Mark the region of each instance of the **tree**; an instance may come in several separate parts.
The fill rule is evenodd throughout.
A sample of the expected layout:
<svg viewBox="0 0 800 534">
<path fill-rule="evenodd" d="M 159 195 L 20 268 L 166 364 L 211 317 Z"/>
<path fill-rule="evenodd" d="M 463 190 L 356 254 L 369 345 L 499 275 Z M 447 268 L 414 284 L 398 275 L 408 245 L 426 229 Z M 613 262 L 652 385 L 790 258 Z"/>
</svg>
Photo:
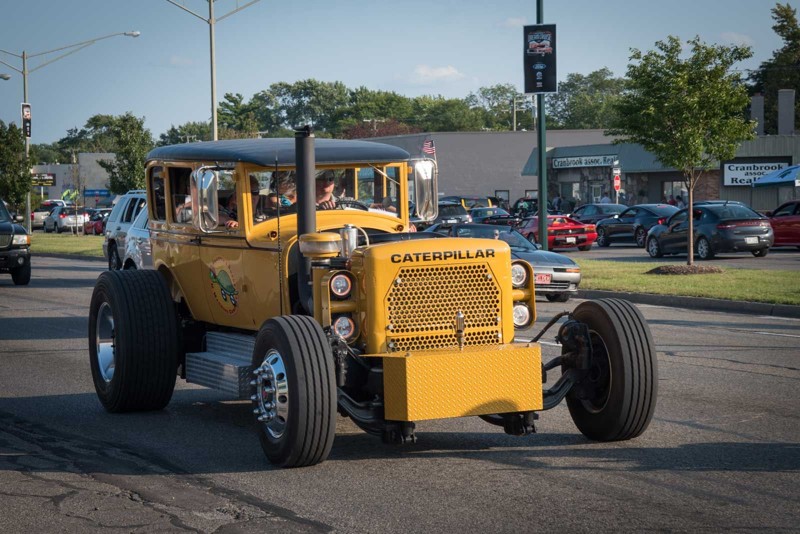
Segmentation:
<svg viewBox="0 0 800 534">
<path fill-rule="evenodd" d="M 547 128 L 562 129 L 592 129 L 609 127 L 613 120 L 614 104 L 619 99 L 624 87 L 624 78 L 614 78 L 610 70 L 604 67 L 585 76 L 577 73 L 570 73 L 564 82 L 559 83 L 558 92 L 546 96 L 547 108 Z"/>
<path fill-rule="evenodd" d="M 22 130 L 12 123 L 7 126 L 4 122 L 0 120 L 0 196 L 9 203 L 18 206 L 22 204 L 31 188 L 30 162 L 25 156 L 25 144 Z"/>
<path fill-rule="evenodd" d="M 748 103 L 747 89 L 742 82 L 741 73 L 730 70 L 734 64 L 750 57 L 752 53 L 749 47 L 706 45 L 697 37 L 687 43 L 691 48 L 691 55 L 683 60 L 681 40 L 674 36 L 669 36 L 666 41 L 655 42 L 656 49 L 645 54 L 633 48 L 627 71 L 628 80 L 625 92 L 615 104 L 615 117 L 607 134 L 621 136 L 616 142 L 638 143 L 655 155 L 663 165 L 682 170 L 689 194 L 688 210 L 692 214 L 694 189 L 706 172 L 719 161 L 733 158 L 740 142 L 754 137 L 754 122 L 744 119 L 744 111 Z M 689 217 L 688 265 L 693 265 L 693 219 Z"/>
<path fill-rule="evenodd" d="M 484 128 L 500 131 L 514 130 L 513 120 L 515 100 L 517 108 L 517 129 L 533 129 L 533 103 L 531 99 L 518 91 L 513 84 L 507 83 L 486 87 L 482 87 L 475 93 L 470 93 L 465 100 L 471 108 L 483 111 Z"/>
<path fill-rule="evenodd" d="M 483 114 L 480 110 L 471 108 L 467 101 L 462 99 L 446 99 L 441 96 L 423 96 L 414 98 L 413 105 L 413 115 L 418 121 L 415 125 L 424 131 L 435 132 L 479 131 L 484 127 Z"/>
<path fill-rule="evenodd" d="M 777 97 L 779 89 L 795 89 L 800 87 L 800 26 L 797 19 L 796 10 L 791 8 L 788 3 L 784 5 L 779 3 L 772 10 L 772 17 L 775 22 L 772 28 L 783 40 L 784 44 L 782 48 L 774 52 L 771 59 L 761 63 L 760 68 L 750 74 L 751 87 L 750 94 L 761 93 L 764 97 L 764 134 L 777 134 Z M 795 107 L 795 125 L 800 121 L 800 107 Z"/>
<path fill-rule="evenodd" d="M 116 147 L 115 160 L 97 161 L 109 174 L 110 178 L 109 190 L 118 195 L 132 189 L 143 189 L 145 185 L 145 161 L 147 153 L 154 146 L 150 131 L 144 128 L 144 118 L 138 118 L 129 113 L 113 118 L 113 122 L 110 128 L 110 133 L 114 140 Z"/>
<path fill-rule="evenodd" d="M 220 125 L 224 129 L 236 132 L 236 134 L 230 134 L 231 138 L 251 138 L 256 137 L 259 130 L 256 118 L 256 112 L 255 105 L 251 102 L 245 104 L 243 95 L 239 94 L 225 93 L 223 102 L 219 104 L 218 116 Z"/>
<path fill-rule="evenodd" d="M 162 146 L 192 142 L 199 141 L 207 141 L 211 139 L 210 127 L 208 122 L 187 122 L 182 125 L 170 127 L 167 132 L 161 134 L 158 141 L 157 145 Z"/>
</svg>

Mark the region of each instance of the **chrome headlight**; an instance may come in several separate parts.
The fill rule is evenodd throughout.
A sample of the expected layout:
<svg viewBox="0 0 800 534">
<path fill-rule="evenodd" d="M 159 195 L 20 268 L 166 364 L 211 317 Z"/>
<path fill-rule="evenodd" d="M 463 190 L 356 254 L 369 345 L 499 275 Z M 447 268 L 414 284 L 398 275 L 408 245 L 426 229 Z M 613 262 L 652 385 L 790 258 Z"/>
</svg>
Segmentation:
<svg viewBox="0 0 800 534">
<path fill-rule="evenodd" d="M 526 304 L 520 303 L 516 303 L 513 308 L 513 319 L 515 328 L 524 328 L 530 325 L 532 317 L 530 309 Z"/>
<path fill-rule="evenodd" d="M 329 284 L 331 291 L 335 297 L 342 299 L 347 298 L 350 294 L 352 290 L 352 283 L 350 277 L 340 272 L 332 277 Z"/>
<path fill-rule="evenodd" d="M 355 324 L 351 317 L 342 314 L 333 321 L 332 328 L 336 335 L 346 340 L 351 339 L 354 335 L 356 330 L 355 328 Z"/>
<path fill-rule="evenodd" d="M 528 277 L 528 273 L 526 268 L 522 265 L 518 263 L 512 264 L 511 273 L 512 283 L 513 287 L 518 288 L 524 287 L 524 286 L 527 281 Z"/>
<path fill-rule="evenodd" d="M 30 236 L 26 234 L 21 234 L 23 235 L 14 235 L 12 241 L 12 245 L 30 245 Z"/>
</svg>

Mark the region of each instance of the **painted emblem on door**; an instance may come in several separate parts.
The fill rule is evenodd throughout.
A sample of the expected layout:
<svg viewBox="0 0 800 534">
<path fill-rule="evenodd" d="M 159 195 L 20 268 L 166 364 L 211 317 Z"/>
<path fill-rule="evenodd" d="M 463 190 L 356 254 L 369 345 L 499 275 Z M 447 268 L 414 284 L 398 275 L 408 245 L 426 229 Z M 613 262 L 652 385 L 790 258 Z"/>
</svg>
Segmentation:
<svg viewBox="0 0 800 534">
<path fill-rule="evenodd" d="M 236 287 L 236 280 L 232 277 L 230 267 L 223 258 L 217 258 L 213 262 L 209 271 L 212 291 L 215 299 L 219 306 L 227 313 L 233 315 L 237 310 L 239 292 Z"/>
</svg>

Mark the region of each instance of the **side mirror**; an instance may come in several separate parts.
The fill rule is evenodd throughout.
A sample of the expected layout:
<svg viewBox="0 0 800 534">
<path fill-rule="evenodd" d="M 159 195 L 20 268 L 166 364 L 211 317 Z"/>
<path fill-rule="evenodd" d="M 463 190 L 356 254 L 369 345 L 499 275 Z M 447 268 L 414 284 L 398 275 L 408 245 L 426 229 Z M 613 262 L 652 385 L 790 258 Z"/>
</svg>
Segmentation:
<svg viewBox="0 0 800 534">
<path fill-rule="evenodd" d="M 438 214 L 438 198 L 437 175 L 437 167 L 435 161 L 428 159 L 424 159 L 416 162 L 414 166 L 414 179 L 416 215 L 425 222 L 430 222 L 437 218 Z"/>
<path fill-rule="evenodd" d="M 16 215 L 14 218 L 15 222 L 22 223 L 24 219 L 22 215 Z"/>
<path fill-rule="evenodd" d="M 218 204 L 218 200 L 217 196 L 219 184 L 218 172 L 206 167 L 201 167 L 191 173 L 190 187 L 191 197 L 191 208 L 192 222 L 197 228 L 206 233 L 216 230 L 219 223 Z"/>
</svg>

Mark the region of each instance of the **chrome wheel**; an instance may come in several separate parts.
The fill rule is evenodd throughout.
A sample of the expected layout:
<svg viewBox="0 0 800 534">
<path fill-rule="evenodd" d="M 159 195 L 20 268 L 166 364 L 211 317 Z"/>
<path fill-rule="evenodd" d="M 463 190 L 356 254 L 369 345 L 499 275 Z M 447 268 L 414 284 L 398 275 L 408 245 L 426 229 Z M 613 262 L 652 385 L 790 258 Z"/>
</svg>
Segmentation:
<svg viewBox="0 0 800 534">
<path fill-rule="evenodd" d="M 700 259 L 705 260 L 710 259 L 713 255 L 710 244 L 707 239 L 703 238 L 699 238 L 697 245 L 697 254 Z"/>
<path fill-rule="evenodd" d="M 646 233 L 643 228 L 638 228 L 635 234 L 635 240 L 638 247 L 644 247 L 645 245 Z"/>
<path fill-rule="evenodd" d="M 659 245 L 658 241 L 655 237 L 651 237 L 647 243 L 647 248 L 649 255 L 653 258 L 658 258 L 662 256 Z"/>
<path fill-rule="evenodd" d="M 278 351 L 271 349 L 264 358 L 261 365 L 253 371 L 255 377 L 251 384 L 255 389 L 255 393 L 251 398 L 255 406 L 253 412 L 259 422 L 263 424 L 265 430 L 271 437 L 278 439 L 282 437 L 285 431 L 289 414 L 289 390 L 286 369 L 282 356 Z"/>
<path fill-rule="evenodd" d="M 108 302 L 103 302 L 98 311 L 95 333 L 96 357 L 99 370 L 102 378 L 106 383 L 110 383 L 114 375 L 116 365 L 115 350 L 115 336 L 114 319 L 111 307 Z"/>
</svg>

